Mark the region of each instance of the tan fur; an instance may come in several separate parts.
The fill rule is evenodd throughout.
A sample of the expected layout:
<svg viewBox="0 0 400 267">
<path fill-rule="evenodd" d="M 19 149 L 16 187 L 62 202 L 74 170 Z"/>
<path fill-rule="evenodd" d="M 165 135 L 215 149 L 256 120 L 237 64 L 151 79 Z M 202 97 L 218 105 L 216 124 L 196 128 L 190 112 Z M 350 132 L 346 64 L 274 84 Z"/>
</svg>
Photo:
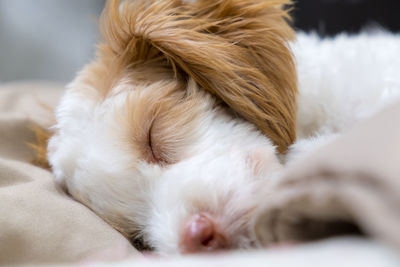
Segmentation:
<svg viewBox="0 0 400 267">
<path fill-rule="evenodd" d="M 113 93 L 110 89 L 130 68 L 135 70 L 133 84 L 148 85 L 158 81 L 173 79 L 167 68 L 173 69 L 177 79 L 174 83 L 174 95 L 183 94 L 186 87 L 184 75 L 189 75 L 204 88 L 221 99 L 236 112 L 257 125 L 262 132 L 271 138 L 281 152 L 286 151 L 287 146 L 295 140 L 296 78 L 294 64 L 286 42 L 293 37 L 293 32 L 284 20 L 290 16 L 279 7 L 290 2 L 283 0 L 276 1 L 234 0 L 203 0 L 188 4 L 177 0 L 150 1 L 142 0 L 125 2 L 120 10 L 119 0 L 109 0 L 102 16 L 101 27 L 105 42 L 99 45 L 97 60 L 85 67 L 78 79 L 80 84 L 78 93 L 86 97 L 104 99 L 108 94 Z M 163 127 L 154 123 L 157 111 L 143 106 L 143 114 L 148 114 L 145 120 L 129 117 L 132 131 L 143 135 L 136 134 L 129 137 L 146 159 L 158 162 L 176 162 L 177 143 L 162 141 L 176 139 L 163 137 L 167 130 L 158 131 Z M 46 157 L 46 146 L 50 133 L 35 126 L 37 143 L 29 145 L 36 151 L 35 164 L 48 168 Z M 178 123 L 183 115 L 182 124 L 192 119 L 196 111 L 190 112 L 190 103 L 185 106 L 178 105 L 182 110 L 175 108 L 167 115 Z M 160 102 L 158 110 L 167 109 L 166 105 L 172 107 L 179 97 L 168 97 Z M 149 150 L 148 141 L 153 141 L 154 151 Z M 154 140 L 149 139 L 148 132 L 151 127 Z M 164 155 L 164 151 L 169 151 L 169 155 Z M 161 149 L 167 145 L 169 149 Z"/>
<path fill-rule="evenodd" d="M 177 80 L 175 89 L 186 90 L 185 75 L 192 77 L 202 87 L 218 97 L 239 114 L 253 123 L 277 145 L 281 153 L 295 140 L 295 117 L 297 88 L 295 70 L 291 54 L 287 47 L 287 41 L 293 37 L 293 32 L 284 20 L 289 18 L 287 11 L 282 11 L 281 6 L 291 2 L 283 0 L 270 1 L 242 0 L 201 0 L 194 3 L 188 3 L 176 0 L 149 1 L 145 0 L 129 1 L 124 2 L 121 9 L 119 0 L 109 0 L 102 16 L 101 27 L 105 42 L 98 46 L 98 59 L 86 67 L 78 78 L 80 84 L 78 92 L 84 97 L 101 100 L 111 93 L 110 89 L 131 69 L 135 69 L 135 83 L 144 86 L 163 80 L 171 79 L 168 69 L 174 70 Z M 149 152 L 148 146 L 139 148 L 148 160 L 175 162 L 173 153 L 164 156 L 161 147 L 168 145 L 168 151 L 180 151 L 172 148 L 174 144 L 163 144 L 159 137 L 156 149 L 161 151 Z M 34 131 L 38 139 L 37 144 L 31 146 L 37 152 L 36 163 L 44 167 L 48 166 L 45 157 L 48 134 L 35 128 Z M 131 119 L 135 133 L 141 127 L 146 128 L 145 134 L 134 142 L 138 144 L 148 137 L 146 125 L 152 126 L 154 114 L 147 121 Z M 179 111 L 174 109 L 176 121 L 190 109 L 186 107 Z M 162 136 L 157 127 L 151 131 L 156 135 Z M 147 113 L 155 111 L 150 109 Z"/>
<path fill-rule="evenodd" d="M 28 146 L 32 149 L 34 153 L 34 157 L 32 161 L 32 165 L 33 164 L 46 169 L 50 169 L 50 167 L 47 158 L 47 143 L 51 136 L 50 132 L 37 125 L 32 125 L 30 128 L 35 135 L 35 142 L 33 143 L 27 143 Z"/>
<path fill-rule="evenodd" d="M 139 152 L 138 159 L 145 159 L 148 163 L 167 164 L 176 163 L 187 156 L 181 153 L 188 150 L 184 149 L 194 143 L 194 139 L 198 133 L 194 131 L 200 122 L 201 115 L 208 109 L 212 108 L 209 101 L 204 101 L 207 96 L 204 92 L 200 91 L 194 82 L 188 84 L 188 88 L 180 88 L 178 82 L 174 80 L 164 80 L 144 87 L 136 86 L 132 93 L 126 100 L 125 108 L 118 112 L 116 120 L 121 127 L 123 145 L 133 148 L 135 152 Z M 131 85 L 128 80 L 123 87 Z"/>
<path fill-rule="evenodd" d="M 289 17 L 286 11 L 282 11 L 281 6 L 291 2 L 283 0 L 258 1 L 254 0 L 202 0 L 192 3 L 175 0 L 152 1 L 142 0 L 124 2 L 121 8 L 119 0 L 109 0 L 101 20 L 101 28 L 105 41 L 99 48 L 100 59 L 114 67 L 109 68 L 107 85 L 108 89 L 117 80 L 122 69 L 134 68 L 150 61 L 168 62 L 177 75 L 187 75 L 193 78 L 200 86 L 218 97 L 240 115 L 252 122 L 277 145 L 280 152 L 284 152 L 295 139 L 295 120 L 297 85 L 295 69 L 291 53 L 287 47 L 287 41 L 293 37 L 293 32 L 284 19 Z"/>
</svg>

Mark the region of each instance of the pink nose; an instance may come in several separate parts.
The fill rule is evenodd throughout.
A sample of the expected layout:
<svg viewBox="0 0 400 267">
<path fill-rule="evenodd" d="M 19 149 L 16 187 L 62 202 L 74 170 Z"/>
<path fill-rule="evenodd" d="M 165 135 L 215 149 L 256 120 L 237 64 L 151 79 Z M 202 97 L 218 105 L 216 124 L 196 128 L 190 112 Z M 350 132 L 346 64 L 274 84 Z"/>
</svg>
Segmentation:
<svg viewBox="0 0 400 267">
<path fill-rule="evenodd" d="M 189 219 L 184 226 L 181 238 L 180 249 L 182 253 L 191 253 L 211 251 L 222 249 L 226 247 L 226 240 L 224 236 L 218 231 L 217 226 L 211 218 L 206 214 L 197 214 L 189 218 Z"/>
</svg>

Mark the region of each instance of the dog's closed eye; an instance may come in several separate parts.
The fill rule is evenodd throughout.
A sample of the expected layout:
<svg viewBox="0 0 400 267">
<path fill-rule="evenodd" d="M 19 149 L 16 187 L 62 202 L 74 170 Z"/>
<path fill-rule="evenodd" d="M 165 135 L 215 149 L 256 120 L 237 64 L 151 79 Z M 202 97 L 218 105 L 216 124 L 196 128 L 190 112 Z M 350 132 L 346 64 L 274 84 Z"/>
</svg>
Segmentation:
<svg viewBox="0 0 400 267">
<path fill-rule="evenodd" d="M 152 123 L 149 129 L 148 136 L 148 145 L 150 149 L 152 156 L 155 162 L 162 162 L 162 159 L 155 149 L 152 147 L 154 146 L 153 141 L 152 133 L 153 127 L 153 123 Z"/>
<path fill-rule="evenodd" d="M 157 136 L 156 119 L 157 118 L 153 119 L 150 125 L 148 130 L 147 145 L 149 149 L 148 151 L 148 155 L 146 157 L 146 161 L 150 163 L 160 164 L 161 165 L 171 164 L 174 162 L 170 162 L 170 157 L 168 156 L 168 152 L 167 147 L 162 146 L 162 144 L 159 144 L 159 138 L 157 138 L 160 133 Z"/>
<path fill-rule="evenodd" d="M 194 82 L 190 82 L 188 87 L 183 90 L 178 81 L 165 81 L 151 86 L 128 85 L 124 93 L 119 87 L 120 93 L 117 97 L 125 98 L 125 104 L 116 112 L 118 125 L 117 126 L 120 130 L 122 143 L 123 147 L 128 147 L 135 154 L 137 159 L 151 164 L 166 165 L 176 163 L 186 156 L 199 131 L 198 126 L 202 117 L 210 102 L 204 101 L 205 93 L 198 89 Z"/>
</svg>

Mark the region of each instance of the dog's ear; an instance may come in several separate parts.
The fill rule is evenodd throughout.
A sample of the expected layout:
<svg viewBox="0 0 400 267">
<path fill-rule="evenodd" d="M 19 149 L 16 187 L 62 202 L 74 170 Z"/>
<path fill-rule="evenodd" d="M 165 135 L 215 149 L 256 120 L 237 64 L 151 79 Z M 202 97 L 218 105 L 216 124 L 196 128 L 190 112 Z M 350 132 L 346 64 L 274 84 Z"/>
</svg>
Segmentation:
<svg viewBox="0 0 400 267">
<path fill-rule="evenodd" d="M 295 124 L 297 85 L 296 73 L 292 55 L 287 43 L 294 35 L 286 20 L 290 17 L 282 6 L 290 2 L 285 0 L 199 0 L 193 3 L 176 0 L 148 0 L 126 1 L 120 5 L 119 0 L 109 0 L 103 14 L 102 29 L 106 42 L 114 54 L 131 65 L 161 57 L 165 58 L 177 73 L 183 73 L 190 76 L 202 87 L 219 98 L 245 119 L 253 123 L 276 144 L 280 152 L 284 152 L 295 139 Z"/>
<path fill-rule="evenodd" d="M 292 1 L 282 0 L 198 0 L 194 5 L 193 10 L 195 15 L 220 22 L 216 26 L 209 29 L 212 33 L 222 37 L 230 43 L 235 45 L 231 52 L 233 63 L 232 69 L 234 73 L 228 73 L 225 77 L 219 76 L 219 84 L 204 86 L 209 90 L 219 96 L 234 110 L 248 120 L 252 122 L 277 145 L 280 152 L 285 152 L 287 148 L 295 139 L 295 127 L 297 104 L 297 76 L 293 57 L 287 43 L 294 38 L 294 32 L 287 22 L 291 20 L 288 11 Z M 225 86 L 220 86 L 227 82 L 229 75 L 240 77 L 231 81 L 237 82 L 237 86 L 233 86 L 229 83 Z M 216 70 L 213 78 L 219 75 L 220 70 Z M 242 57 L 234 56 L 239 53 Z"/>
</svg>

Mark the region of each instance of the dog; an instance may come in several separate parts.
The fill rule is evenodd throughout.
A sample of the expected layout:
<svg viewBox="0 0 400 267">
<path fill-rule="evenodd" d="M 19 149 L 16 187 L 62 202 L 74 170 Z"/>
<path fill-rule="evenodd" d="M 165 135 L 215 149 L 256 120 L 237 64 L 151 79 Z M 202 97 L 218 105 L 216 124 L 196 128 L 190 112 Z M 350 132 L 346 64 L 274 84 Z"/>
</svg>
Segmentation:
<svg viewBox="0 0 400 267">
<path fill-rule="evenodd" d="M 321 39 L 315 35 L 299 34 L 295 41 L 288 12 L 291 2 L 282 0 L 198 0 L 190 3 L 176 0 L 124 1 L 108 0 L 100 23 L 104 41 L 98 46 L 96 59 L 82 70 L 68 87 L 56 111 L 56 124 L 48 144 L 47 157 L 57 182 L 74 198 L 88 207 L 140 247 L 150 248 L 162 255 L 260 247 L 252 223 L 261 200 L 267 201 L 272 186 L 279 178 L 285 162 L 289 164 L 327 142 L 359 120 L 372 114 L 396 98 L 399 87 L 399 59 L 386 56 L 380 45 L 390 46 L 390 55 L 399 53 L 399 38 L 387 33 L 349 37 L 345 35 L 329 40 Z M 364 55 L 377 47 L 381 54 L 375 57 Z"/>
<path fill-rule="evenodd" d="M 104 39 L 98 46 L 96 59 L 82 70 L 68 87 L 56 111 L 56 125 L 52 128 L 53 134 L 48 143 L 48 159 L 56 180 L 74 198 L 89 207 L 111 225 L 142 247 L 150 248 L 161 254 L 189 253 L 236 248 L 248 248 L 257 246 L 257 240 L 252 232 L 251 219 L 257 207 L 257 195 L 265 193 L 259 190 L 279 173 L 282 167 L 276 151 L 285 152 L 295 138 L 297 79 L 293 58 L 288 42 L 294 37 L 292 28 L 288 24 L 289 16 L 286 7 L 290 1 L 238 0 L 202 0 L 187 2 L 176 0 L 149 0 L 126 1 L 108 0 L 99 25 Z"/>
</svg>

